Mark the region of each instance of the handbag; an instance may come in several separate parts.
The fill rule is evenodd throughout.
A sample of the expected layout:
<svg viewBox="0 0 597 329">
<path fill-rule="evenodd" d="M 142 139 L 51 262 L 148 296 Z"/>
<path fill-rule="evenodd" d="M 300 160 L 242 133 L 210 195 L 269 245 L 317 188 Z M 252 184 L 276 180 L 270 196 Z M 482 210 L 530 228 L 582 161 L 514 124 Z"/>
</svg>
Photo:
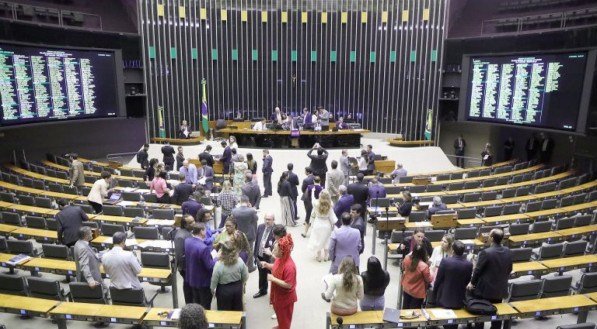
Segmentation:
<svg viewBox="0 0 597 329">
<path fill-rule="evenodd" d="M 479 298 L 475 298 L 470 292 L 467 292 L 464 303 L 465 304 L 464 308 L 470 313 L 476 315 L 494 315 L 497 313 L 497 309 L 492 303 L 487 300 Z"/>
</svg>

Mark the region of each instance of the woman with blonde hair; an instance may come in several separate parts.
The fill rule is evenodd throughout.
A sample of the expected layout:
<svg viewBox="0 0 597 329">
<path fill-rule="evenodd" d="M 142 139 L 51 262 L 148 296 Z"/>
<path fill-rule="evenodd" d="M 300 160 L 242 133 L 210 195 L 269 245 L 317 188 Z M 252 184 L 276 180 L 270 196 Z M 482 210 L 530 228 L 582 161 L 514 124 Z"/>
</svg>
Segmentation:
<svg viewBox="0 0 597 329">
<path fill-rule="evenodd" d="M 314 205 L 313 211 L 311 213 L 311 233 L 308 245 L 310 249 L 316 253 L 316 260 L 320 262 L 327 259 L 329 250 L 328 249 L 331 234 L 338 219 L 333 211 L 333 207 L 330 195 L 327 190 L 322 190 L 319 196 L 319 200 Z"/>
<path fill-rule="evenodd" d="M 358 312 L 358 302 L 364 297 L 364 291 L 362 277 L 358 274 L 356 266 L 351 256 L 346 256 L 342 261 L 339 267 L 338 274 L 333 275 L 327 284 L 326 292 L 322 293 L 322 298 L 330 303 L 331 299 L 331 313 L 342 316 L 346 316 L 354 314 Z"/>
<path fill-rule="evenodd" d="M 229 180 L 224 180 L 222 185 L 222 189 L 218 196 L 217 202 L 221 209 L 222 214 L 221 215 L 221 219 L 219 224 L 219 228 L 223 228 L 225 221 L 231 214 L 232 209 L 234 209 L 239 201 L 239 197 L 232 191 L 231 184 Z"/>
<path fill-rule="evenodd" d="M 451 234 L 445 234 L 441 240 L 441 245 L 434 247 L 433 251 L 429 260 L 430 266 L 430 272 L 433 278 L 437 274 L 441 261 L 445 258 L 452 256 L 452 245 L 454 241 L 454 236 Z"/>
<path fill-rule="evenodd" d="M 217 299 L 217 304 L 218 310 L 243 311 L 243 292 L 244 284 L 248 278 L 248 268 L 239 256 L 237 249 L 233 241 L 227 241 L 220 245 L 219 258 L 213 270 L 210 287 Z"/>
</svg>

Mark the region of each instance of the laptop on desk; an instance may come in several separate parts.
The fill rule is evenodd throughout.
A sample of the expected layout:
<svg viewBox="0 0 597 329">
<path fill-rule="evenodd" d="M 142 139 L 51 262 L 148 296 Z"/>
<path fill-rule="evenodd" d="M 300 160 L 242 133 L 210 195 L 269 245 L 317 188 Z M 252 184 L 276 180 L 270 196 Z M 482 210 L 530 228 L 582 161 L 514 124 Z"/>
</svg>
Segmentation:
<svg viewBox="0 0 597 329">
<path fill-rule="evenodd" d="M 122 200 L 122 193 L 118 192 L 113 192 L 107 201 L 104 201 L 104 204 L 113 205 L 117 204 L 118 203 Z"/>
</svg>

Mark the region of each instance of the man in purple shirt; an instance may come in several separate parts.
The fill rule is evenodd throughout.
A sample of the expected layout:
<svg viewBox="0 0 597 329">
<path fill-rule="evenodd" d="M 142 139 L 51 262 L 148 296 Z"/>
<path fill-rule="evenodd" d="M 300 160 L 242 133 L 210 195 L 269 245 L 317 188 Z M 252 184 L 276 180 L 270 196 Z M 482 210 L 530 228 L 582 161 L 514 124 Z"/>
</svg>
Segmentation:
<svg viewBox="0 0 597 329">
<path fill-rule="evenodd" d="M 206 226 L 202 223 L 194 223 L 191 233 L 193 235 L 185 240 L 185 251 L 186 269 L 185 278 L 193 292 L 193 302 L 201 305 L 208 310 L 210 309 L 213 296 L 210 287 L 212 273 L 215 262 L 212 257 L 211 253 L 212 249 L 211 246 L 206 245 L 204 241 L 206 237 Z"/>
<path fill-rule="evenodd" d="M 180 173 L 185 175 L 185 183 L 190 184 L 195 188 L 197 184 L 197 169 L 195 165 L 191 163 L 190 164 L 188 159 L 187 158 L 184 162 L 183 160 L 183 166 L 178 169 Z"/>
<path fill-rule="evenodd" d="M 338 201 L 334 206 L 334 212 L 337 218 L 341 218 L 342 214 L 345 212 L 349 213 L 352 205 L 354 204 L 354 197 L 347 193 L 347 189 L 345 185 L 340 185 L 338 189 L 339 193 L 340 193 L 340 197 Z M 336 223 L 337 228 L 341 227 L 341 221 L 339 219 Z"/>
<path fill-rule="evenodd" d="M 374 177 L 369 184 L 368 191 L 369 198 L 368 202 L 370 206 L 372 200 L 378 198 L 385 198 L 386 196 L 386 191 L 384 186 L 378 181 L 377 177 Z"/>
<path fill-rule="evenodd" d="M 182 203 L 181 207 L 183 216 L 186 215 L 190 215 L 194 217 L 196 221 L 198 221 L 197 214 L 199 210 L 203 208 L 203 205 L 198 201 L 201 197 L 201 193 L 199 192 L 195 192 L 195 193 L 189 196 L 188 200 Z"/>
</svg>

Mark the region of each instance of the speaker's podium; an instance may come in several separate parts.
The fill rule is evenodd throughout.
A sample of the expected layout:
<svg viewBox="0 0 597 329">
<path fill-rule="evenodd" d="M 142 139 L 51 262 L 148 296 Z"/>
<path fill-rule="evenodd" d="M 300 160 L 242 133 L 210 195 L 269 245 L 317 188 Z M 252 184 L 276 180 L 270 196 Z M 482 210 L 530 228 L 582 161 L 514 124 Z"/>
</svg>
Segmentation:
<svg viewBox="0 0 597 329">
<path fill-rule="evenodd" d="M 457 214 L 455 213 L 449 213 L 445 214 L 435 214 L 431 216 L 431 223 L 434 229 L 448 229 L 453 228 L 457 226 Z"/>
</svg>

